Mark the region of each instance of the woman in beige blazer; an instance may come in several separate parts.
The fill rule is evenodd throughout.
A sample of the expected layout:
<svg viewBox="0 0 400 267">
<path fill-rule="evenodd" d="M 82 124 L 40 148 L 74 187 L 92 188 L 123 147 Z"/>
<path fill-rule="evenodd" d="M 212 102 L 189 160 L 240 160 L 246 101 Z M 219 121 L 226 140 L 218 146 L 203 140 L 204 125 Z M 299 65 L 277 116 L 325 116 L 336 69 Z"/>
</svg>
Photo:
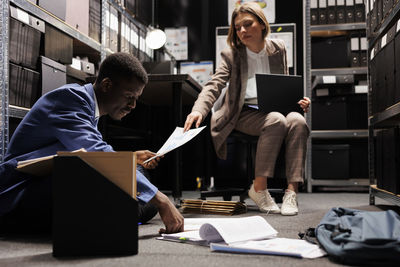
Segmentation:
<svg viewBox="0 0 400 267">
<path fill-rule="evenodd" d="M 255 72 L 288 74 L 286 50 L 283 41 L 266 38 L 270 31 L 269 25 L 259 4 L 247 2 L 233 11 L 228 37 L 229 48 L 221 52 L 222 60 L 211 80 L 206 83 L 186 120 L 184 127 L 185 131 L 190 129 L 194 122 L 197 128 L 207 115 L 220 95 L 223 88 L 229 83 L 221 108 L 212 115 L 211 122 L 211 134 L 218 157 L 226 159 L 226 140 L 228 136 L 234 129 L 250 135 L 259 136 L 257 147 L 255 166 L 255 178 L 249 192 L 249 196 L 258 206 L 261 212 L 278 213 L 285 215 L 296 215 L 298 211 L 296 194 L 298 190 L 298 183 L 303 182 L 306 147 L 309 131 L 304 118 L 300 113 L 292 112 L 285 116 L 277 112 L 264 113 L 248 106 L 257 102 L 254 79 Z M 285 192 L 281 209 L 275 204 L 267 189 L 267 179 L 274 175 L 275 162 L 284 141 L 286 145 L 286 173 L 288 181 L 288 188 Z M 297 102 L 306 113 L 311 101 L 305 97 Z"/>
</svg>

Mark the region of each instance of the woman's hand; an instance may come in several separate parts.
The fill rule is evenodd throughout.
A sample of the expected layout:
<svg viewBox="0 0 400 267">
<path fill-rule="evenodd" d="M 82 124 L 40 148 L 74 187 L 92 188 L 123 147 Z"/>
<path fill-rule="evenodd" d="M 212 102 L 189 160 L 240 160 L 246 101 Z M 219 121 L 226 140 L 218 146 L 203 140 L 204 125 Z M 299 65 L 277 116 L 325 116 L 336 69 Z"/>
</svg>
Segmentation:
<svg viewBox="0 0 400 267">
<path fill-rule="evenodd" d="M 200 125 L 203 119 L 203 117 L 201 113 L 197 111 L 192 111 L 187 117 L 184 126 L 184 132 L 189 131 L 191 127 L 194 122 L 196 122 L 197 123 L 195 125 L 197 129 Z"/>
<path fill-rule="evenodd" d="M 157 154 L 148 150 L 142 150 L 140 151 L 136 151 L 137 161 L 137 163 L 143 166 L 144 168 L 149 169 L 153 169 L 157 166 L 159 161 L 162 156 L 160 157 L 158 157 L 146 163 L 143 162 Z"/>
<path fill-rule="evenodd" d="M 311 103 L 310 99 L 307 97 L 303 97 L 303 99 L 301 99 L 298 103 L 305 113 L 307 113 L 309 109 L 309 107 Z"/>
</svg>

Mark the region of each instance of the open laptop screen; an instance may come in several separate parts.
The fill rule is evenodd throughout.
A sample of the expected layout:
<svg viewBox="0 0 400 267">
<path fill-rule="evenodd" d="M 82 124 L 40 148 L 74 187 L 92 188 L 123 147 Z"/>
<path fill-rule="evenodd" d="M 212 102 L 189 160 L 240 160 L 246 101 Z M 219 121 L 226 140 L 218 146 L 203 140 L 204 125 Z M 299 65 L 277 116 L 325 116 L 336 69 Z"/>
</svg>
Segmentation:
<svg viewBox="0 0 400 267">
<path fill-rule="evenodd" d="M 303 81 L 302 76 L 294 75 L 265 74 L 256 74 L 257 97 L 259 110 L 267 113 L 275 111 L 279 112 L 285 115 L 293 111 L 303 114 L 303 111 L 297 102 L 303 98 Z"/>
</svg>

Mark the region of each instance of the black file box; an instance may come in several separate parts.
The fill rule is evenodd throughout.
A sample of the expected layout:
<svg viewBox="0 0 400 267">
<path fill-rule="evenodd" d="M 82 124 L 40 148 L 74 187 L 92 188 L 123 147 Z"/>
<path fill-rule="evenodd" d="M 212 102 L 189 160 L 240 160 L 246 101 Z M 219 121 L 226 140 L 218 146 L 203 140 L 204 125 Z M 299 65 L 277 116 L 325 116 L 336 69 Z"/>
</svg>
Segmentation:
<svg viewBox="0 0 400 267">
<path fill-rule="evenodd" d="M 42 95 L 48 92 L 61 86 L 66 84 L 66 66 L 65 66 L 50 59 L 42 56 L 41 58 L 42 66 L 42 89 L 41 93 Z"/>
<path fill-rule="evenodd" d="M 354 0 L 346 0 L 345 13 L 346 14 L 345 17 L 346 23 L 354 23 L 355 19 L 354 14 L 355 9 L 354 8 Z"/>
<path fill-rule="evenodd" d="M 37 98 L 40 82 L 40 75 L 38 72 L 10 63 L 9 66 L 9 104 L 28 108 L 32 107 Z"/>
<path fill-rule="evenodd" d="M 89 37 L 90 37 L 99 42 L 101 42 L 101 0 L 90 0 L 89 3 Z"/>
<path fill-rule="evenodd" d="M 134 15 L 136 15 L 137 11 L 136 13 L 136 0 L 125 0 L 125 6 L 128 11 Z"/>
<path fill-rule="evenodd" d="M 37 0 L 38 5 L 56 16 L 61 19 L 65 21 L 66 14 L 66 10 L 67 0 Z"/>
<path fill-rule="evenodd" d="M 310 3 L 310 13 L 311 19 L 310 17 L 311 23 L 310 21 L 311 25 L 318 25 L 319 23 L 318 3 L 318 0 L 311 0 Z"/>
<path fill-rule="evenodd" d="M 53 188 L 53 256 L 58 257 L 83 256 L 110 256 L 133 255 L 138 253 L 138 202 L 77 156 L 59 156 L 54 159 Z"/>
<path fill-rule="evenodd" d="M 348 179 L 350 174 L 349 169 L 349 157 L 350 153 L 349 150 L 350 146 L 347 144 L 334 144 L 330 145 L 314 144 L 312 147 L 312 175 L 313 179 Z"/>
<path fill-rule="evenodd" d="M 336 0 L 328 0 L 327 5 L 327 23 L 330 24 L 336 24 Z"/>
<path fill-rule="evenodd" d="M 355 22 L 364 22 L 366 21 L 365 12 L 366 8 L 365 10 L 364 0 L 355 0 L 355 5 L 354 18 Z"/>
<path fill-rule="evenodd" d="M 319 5 L 318 9 L 319 17 L 319 24 L 327 24 L 328 20 L 327 19 L 327 0 L 319 0 Z"/>
<path fill-rule="evenodd" d="M 333 130 L 356 129 L 367 129 L 368 125 L 367 116 L 367 98 L 366 94 L 355 94 L 351 95 L 338 97 L 318 97 L 313 99 L 312 125 L 314 130 Z"/>
<path fill-rule="evenodd" d="M 346 22 L 345 2 L 345 0 L 337 0 L 336 7 L 336 20 L 338 24 L 341 24 Z"/>
<path fill-rule="evenodd" d="M 19 20 L 19 13 L 17 8 L 10 6 L 10 15 L 11 15 L 9 27 L 10 27 L 9 34 L 10 41 L 9 42 L 9 60 L 14 63 L 32 69 L 38 69 L 38 61 L 42 48 L 42 38 L 45 31 L 45 25 L 43 21 L 36 18 L 26 13 L 26 18 Z"/>
<path fill-rule="evenodd" d="M 49 58 L 55 61 L 65 64 L 71 64 L 73 55 L 73 39 L 69 36 L 60 31 L 46 23 L 45 45 L 44 50 L 44 55 Z"/>
<path fill-rule="evenodd" d="M 395 63 L 395 50 L 394 37 L 396 30 L 396 24 L 391 28 L 390 28 L 386 35 L 386 40 L 387 44 L 382 51 L 383 55 L 382 56 L 385 63 L 382 68 L 383 74 L 383 82 L 384 90 L 386 95 L 385 100 L 386 98 L 383 108 L 384 109 L 395 104 L 395 67 L 394 69 Z"/>
<path fill-rule="evenodd" d="M 335 37 L 312 37 L 312 68 L 334 68 L 349 67 L 350 47 L 350 43 L 347 36 L 339 36 Z"/>
</svg>

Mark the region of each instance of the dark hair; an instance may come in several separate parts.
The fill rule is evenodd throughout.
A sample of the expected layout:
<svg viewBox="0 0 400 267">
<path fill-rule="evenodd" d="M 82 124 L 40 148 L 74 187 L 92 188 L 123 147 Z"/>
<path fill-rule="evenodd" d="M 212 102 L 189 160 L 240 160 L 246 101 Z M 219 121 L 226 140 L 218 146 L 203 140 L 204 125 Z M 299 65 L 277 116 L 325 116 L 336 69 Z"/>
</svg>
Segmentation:
<svg viewBox="0 0 400 267">
<path fill-rule="evenodd" d="M 233 49 L 239 48 L 242 44 L 236 32 L 235 25 L 235 19 L 239 13 L 248 13 L 256 17 L 261 25 L 266 26 L 262 33 L 263 38 L 266 38 L 270 32 L 270 27 L 262 9 L 258 3 L 252 2 L 247 2 L 243 4 L 236 7 L 232 13 L 230 26 L 227 39 L 227 44 Z"/>
<path fill-rule="evenodd" d="M 96 82 L 101 82 L 105 78 L 109 78 L 113 82 L 117 82 L 122 79 L 127 80 L 134 78 L 138 79 L 139 82 L 143 82 L 143 84 L 147 84 L 148 80 L 148 76 L 145 70 L 139 60 L 134 56 L 130 54 L 126 53 L 118 52 L 119 53 L 114 53 L 106 57 L 101 64 Z"/>
</svg>

